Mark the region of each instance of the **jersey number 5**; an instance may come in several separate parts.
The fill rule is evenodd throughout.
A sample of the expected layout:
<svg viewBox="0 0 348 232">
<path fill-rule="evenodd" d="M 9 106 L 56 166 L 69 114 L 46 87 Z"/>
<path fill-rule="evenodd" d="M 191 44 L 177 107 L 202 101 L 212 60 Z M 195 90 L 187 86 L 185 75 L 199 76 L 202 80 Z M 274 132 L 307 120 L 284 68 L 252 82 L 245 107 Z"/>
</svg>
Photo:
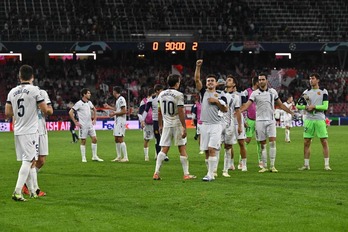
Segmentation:
<svg viewBox="0 0 348 232">
<path fill-rule="evenodd" d="M 25 99 L 21 98 L 17 100 L 17 103 L 18 113 L 17 113 L 19 117 L 23 117 L 25 112 L 25 109 L 23 104 L 24 100 Z"/>
</svg>

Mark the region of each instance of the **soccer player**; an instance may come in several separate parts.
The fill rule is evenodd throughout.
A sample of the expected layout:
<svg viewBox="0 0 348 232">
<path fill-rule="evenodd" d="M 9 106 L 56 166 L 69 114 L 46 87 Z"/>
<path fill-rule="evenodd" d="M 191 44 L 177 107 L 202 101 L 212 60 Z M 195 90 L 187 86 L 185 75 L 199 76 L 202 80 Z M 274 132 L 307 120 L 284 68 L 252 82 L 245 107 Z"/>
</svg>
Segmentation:
<svg viewBox="0 0 348 232">
<path fill-rule="evenodd" d="M 238 142 L 240 154 L 240 159 L 241 159 L 237 168 L 244 172 L 247 171 L 247 154 L 245 142 L 246 136 L 244 122 L 244 117 L 241 116 L 241 122 L 238 121 L 238 117 L 234 117 L 235 131 L 233 140 L 233 144 L 235 144 Z M 236 79 L 231 75 L 230 74 L 230 78 L 234 79 L 232 89 L 231 87 L 233 97 L 235 98 L 237 103 L 235 105 L 234 114 L 236 115 L 241 114 L 240 107 L 245 101 L 245 96 L 241 93 L 237 91 L 237 79 Z M 234 164 L 232 162 L 231 168 L 233 169 Z"/>
<path fill-rule="evenodd" d="M 320 75 L 316 73 L 310 74 L 309 80 L 311 88 L 304 91 L 296 106 L 300 110 L 305 110 L 304 121 L 304 131 L 303 135 L 304 141 L 304 166 L 298 169 L 301 170 L 309 170 L 310 168 L 309 162 L 310 158 L 310 147 L 312 139 L 316 135 L 320 140 L 322 145 L 324 157 L 324 170 L 330 171 L 331 169 L 329 163 L 329 155 L 328 134 L 326 125 L 325 120 L 325 115 L 324 111 L 328 109 L 328 91 L 324 88 L 319 88 Z"/>
<path fill-rule="evenodd" d="M 206 85 L 204 88 L 201 81 L 201 67 L 203 63 L 202 59 L 196 60 L 195 79 L 196 89 L 200 92 L 200 96 L 202 107 L 201 118 L 202 124 L 201 129 L 201 133 L 200 150 L 204 150 L 206 157 L 205 161 L 207 166 L 208 171 L 206 176 L 201 180 L 206 181 L 212 181 L 215 179 L 214 175 L 214 171 L 217 165 L 217 153 L 220 149 L 222 128 L 221 123 L 222 118 L 219 115 L 219 110 L 222 112 L 227 112 L 226 98 L 223 94 L 216 91 L 217 81 L 218 80 L 216 76 L 212 74 L 208 74 L 206 78 Z"/>
<path fill-rule="evenodd" d="M 155 171 L 153 177 L 154 180 L 159 180 L 161 179 L 159 175 L 161 166 L 163 161 L 166 157 L 170 148 L 173 139 L 173 142 L 178 148 L 180 155 L 180 162 L 181 162 L 184 174 L 183 179 L 185 180 L 194 179 L 197 177 L 189 174 L 189 167 L 188 158 L 186 150 L 187 137 L 185 117 L 184 100 L 184 96 L 182 92 L 177 91 L 180 85 L 180 75 L 172 74 L 167 77 L 167 82 L 169 89 L 162 91 L 158 96 L 158 102 L 159 106 L 158 111 L 158 119 L 160 132 L 162 133 L 160 142 L 161 150 L 158 154 L 156 162 Z"/>
<path fill-rule="evenodd" d="M 72 136 L 72 142 L 70 143 L 77 143 L 79 139 L 76 133 L 75 132 L 75 128 L 76 126 L 73 120 L 70 119 L 70 116 L 69 118 L 70 126 L 69 130 Z M 74 104 L 71 102 L 69 102 L 68 107 L 68 112 L 69 112 L 71 108 L 72 108 Z M 77 121 L 77 117 L 75 113 L 75 118 Z"/>
<path fill-rule="evenodd" d="M 222 174 L 225 177 L 231 177 L 228 173 L 229 168 L 231 167 L 231 162 L 234 167 L 234 154 L 232 146 L 234 142 L 234 137 L 238 136 L 242 131 L 242 123 L 241 114 L 239 110 L 240 105 L 241 105 L 239 96 L 233 94 L 233 90 L 236 84 L 235 79 L 232 75 L 228 75 L 226 79 L 226 86 L 224 91 L 227 102 L 228 110 L 223 113 L 222 134 L 222 141 L 224 144 L 224 152 L 225 150 L 224 159 L 224 166 Z M 237 123 L 235 126 L 235 117 Z M 237 133 L 237 135 L 234 134 Z"/>
<path fill-rule="evenodd" d="M 158 119 L 158 95 L 162 92 L 164 88 L 162 85 L 158 84 L 154 85 L 155 95 L 153 95 L 151 99 L 149 99 L 146 105 L 145 110 L 143 113 L 142 118 L 145 119 L 151 108 L 152 110 L 153 128 L 154 134 L 156 141 L 155 147 L 156 149 L 156 158 L 157 160 L 157 156 L 161 149 L 160 144 L 159 146 L 160 142 L 161 136 L 159 132 Z M 146 122 L 142 121 L 141 124 L 142 127 L 144 127 Z M 165 161 L 169 161 L 169 158 L 167 157 L 166 156 Z"/>
<path fill-rule="evenodd" d="M 80 92 L 82 98 L 70 109 L 69 114 L 70 118 L 75 124 L 75 125 L 79 127 L 79 137 L 81 141 L 80 146 L 80 150 L 82 158 L 82 162 L 87 162 L 86 155 L 86 142 L 87 136 L 90 136 L 92 140 L 91 144 L 92 154 L 92 160 L 102 162 L 103 160 L 97 156 L 97 141 L 96 132 L 93 126 L 96 124 L 96 109 L 93 104 L 90 100 L 91 94 L 90 90 L 86 88 L 82 88 Z M 75 117 L 75 113 L 77 113 L 78 121 Z M 92 116 L 91 111 L 94 111 Z"/>
<path fill-rule="evenodd" d="M 46 162 L 46 158 L 48 154 L 48 137 L 46 125 L 46 118 L 45 120 L 46 115 L 39 109 L 38 108 L 39 128 L 38 126 L 39 136 L 39 140 L 38 147 L 39 149 L 38 158 L 35 162 L 35 168 L 31 170 L 31 174 L 28 178 L 32 178 L 32 183 L 36 193 L 38 197 L 45 196 L 46 196 L 46 193 L 40 190 L 37 179 L 37 174 L 45 163 Z M 43 97 L 47 105 L 48 110 L 47 111 L 47 115 L 52 115 L 53 113 L 53 109 L 51 103 L 51 101 L 46 91 L 41 89 L 40 88 L 40 93 Z M 22 191 L 26 194 L 30 195 L 29 189 L 26 187 L 29 185 L 24 185 Z"/>
<path fill-rule="evenodd" d="M 31 84 L 34 78 L 32 66 L 27 65 L 21 65 L 19 72 L 20 85 L 11 89 L 7 97 L 5 108 L 5 114 L 7 118 L 14 117 L 14 126 L 15 144 L 17 160 L 22 162 L 18 175 L 16 186 L 13 194 L 12 199 L 16 201 L 27 201 L 23 196 L 21 191 L 23 186 L 31 172 L 36 172 L 35 167 L 35 160 L 38 154 L 38 144 L 39 136 L 38 132 L 39 124 L 39 118 L 37 108 L 39 107 L 44 114 L 47 114 L 49 110 L 43 96 L 41 95 L 38 87 Z M 32 198 L 37 198 L 37 195 L 30 177 L 28 185 Z"/>
<path fill-rule="evenodd" d="M 125 98 L 121 95 L 122 88 L 120 86 L 117 86 L 113 87 L 113 95 L 116 99 L 115 106 L 111 106 L 106 103 L 104 105 L 105 108 L 113 110 L 109 115 L 115 119 L 113 134 L 115 139 L 116 147 L 116 158 L 111 161 L 114 162 L 129 162 L 126 143 L 124 141 L 125 134 L 126 128 L 126 121 L 127 107 Z M 123 153 L 123 157 L 122 159 L 122 155 Z"/>
<path fill-rule="evenodd" d="M 262 155 L 263 167 L 259 172 L 262 173 L 268 171 L 267 164 L 267 152 L 266 148 L 267 138 L 269 139 L 269 143 L 270 149 L 269 148 L 270 164 L 270 172 L 276 173 L 279 171 L 275 168 L 276 150 L 276 123 L 274 115 L 274 108 L 275 102 L 282 109 L 288 113 L 293 114 L 281 101 L 276 90 L 272 88 L 268 88 L 268 82 L 266 74 L 261 73 L 258 77 L 259 83 L 259 89 L 253 91 L 247 102 L 241 107 L 241 111 L 244 111 L 249 108 L 254 101 L 256 104 L 256 140 L 261 142 L 261 151 Z"/>
<path fill-rule="evenodd" d="M 290 143 L 291 142 L 290 137 L 290 129 L 292 126 L 292 118 L 291 114 L 284 112 L 284 117 L 285 135 L 285 141 L 286 143 Z M 294 96 L 290 95 L 286 98 L 288 99 L 283 103 L 286 107 L 292 111 L 295 106 L 294 102 L 293 101 L 293 97 Z"/>
<path fill-rule="evenodd" d="M 256 104 L 253 102 L 246 112 L 246 128 L 245 126 L 246 132 L 246 140 L 245 138 L 246 148 L 247 148 L 253 136 L 255 136 L 255 130 L 256 110 Z M 248 100 L 252 92 L 258 89 L 258 77 L 254 77 L 253 79 L 252 77 L 252 87 L 250 87 L 243 91 L 243 93 L 246 98 L 246 100 Z M 261 157 L 261 146 L 259 141 L 257 141 L 257 151 L 259 167 L 263 169 L 263 163 Z"/>
<path fill-rule="evenodd" d="M 149 161 L 149 141 L 154 138 L 153 123 L 152 115 L 152 111 L 151 108 L 145 119 L 142 118 L 142 115 L 145 110 L 146 104 L 152 97 L 153 93 L 154 95 L 154 90 L 153 88 L 149 88 L 148 91 L 147 97 L 143 99 L 140 103 L 138 114 L 139 121 L 142 127 L 143 132 L 144 144 L 144 151 L 145 161 Z M 144 122 L 144 124 L 141 123 Z"/>
</svg>

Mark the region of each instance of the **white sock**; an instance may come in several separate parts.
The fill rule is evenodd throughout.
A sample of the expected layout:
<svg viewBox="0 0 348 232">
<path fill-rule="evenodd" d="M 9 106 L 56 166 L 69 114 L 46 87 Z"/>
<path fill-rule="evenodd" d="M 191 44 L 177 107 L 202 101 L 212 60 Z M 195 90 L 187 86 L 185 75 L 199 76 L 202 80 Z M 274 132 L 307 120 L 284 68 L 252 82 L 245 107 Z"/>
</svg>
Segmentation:
<svg viewBox="0 0 348 232">
<path fill-rule="evenodd" d="M 26 161 L 22 161 L 22 164 L 19 171 L 18 176 L 18 177 L 15 189 L 15 193 L 17 194 L 21 194 L 22 188 L 26 181 L 29 175 L 30 168 L 32 164 L 31 162 Z"/>
<path fill-rule="evenodd" d="M 29 178 L 31 183 L 28 184 L 31 185 L 32 185 L 32 190 L 30 190 L 31 193 L 35 193 L 38 188 L 38 184 L 37 173 L 35 168 L 30 168 L 29 173 L 30 178 Z"/>
<path fill-rule="evenodd" d="M 308 168 L 309 164 L 309 159 L 304 159 L 304 166 L 307 166 Z"/>
<path fill-rule="evenodd" d="M 247 165 L 247 158 L 243 158 L 245 159 L 242 159 L 242 167 L 246 167 Z"/>
<path fill-rule="evenodd" d="M 121 143 L 116 143 L 116 154 L 117 158 L 121 158 Z"/>
<path fill-rule="evenodd" d="M 211 157 L 211 155 L 208 159 L 208 176 L 213 179 L 214 179 L 214 172 L 217 165 L 216 162 L 217 164 L 217 157 Z"/>
<path fill-rule="evenodd" d="M 181 162 L 184 174 L 185 175 L 189 175 L 189 165 L 188 158 L 185 156 L 181 156 L 180 154 L 180 162 Z"/>
<path fill-rule="evenodd" d="M 216 150 L 215 152 L 215 156 L 217 160 L 215 165 L 214 172 L 215 174 L 217 171 L 219 162 L 220 154 L 220 150 Z"/>
<path fill-rule="evenodd" d="M 125 142 L 122 142 L 120 145 L 122 153 L 123 153 L 124 159 L 128 159 L 127 147 Z"/>
<path fill-rule="evenodd" d="M 231 160 L 231 149 L 225 149 L 224 162 L 224 166 L 223 171 L 228 171 L 228 170 L 231 165 L 230 166 Z"/>
<path fill-rule="evenodd" d="M 147 157 L 148 157 L 149 147 L 145 148 L 144 149 L 144 156 Z"/>
<path fill-rule="evenodd" d="M 95 158 L 97 157 L 97 144 L 95 143 L 96 144 L 92 143 L 91 145 L 92 153 L 92 157 Z"/>
<path fill-rule="evenodd" d="M 285 129 L 285 140 L 288 141 L 290 140 L 290 136 L 289 138 L 290 134 L 290 130 L 289 129 Z"/>
<path fill-rule="evenodd" d="M 276 141 L 271 142 L 269 143 L 270 145 L 270 166 L 271 168 L 274 167 L 276 156 Z"/>
<path fill-rule="evenodd" d="M 155 173 L 157 173 L 157 175 L 160 171 L 161 166 L 163 161 L 165 158 L 166 154 L 161 151 L 160 151 L 157 156 L 156 164 L 155 169 Z"/>
<path fill-rule="evenodd" d="M 329 158 L 324 158 L 325 166 L 329 166 Z"/>
<path fill-rule="evenodd" d="M 85 145 L 80 145 L 80 148 L 82 159 L 86 159 L 86 149 Z"/>
<path fill-rule="evenodd" d="M 267 168 L 267 154 L 266 145 L 264 145 L 264 148 L 261 148 L 261 156 L 263 164 L 263 167 L 266 168 Z"/>
</svg>

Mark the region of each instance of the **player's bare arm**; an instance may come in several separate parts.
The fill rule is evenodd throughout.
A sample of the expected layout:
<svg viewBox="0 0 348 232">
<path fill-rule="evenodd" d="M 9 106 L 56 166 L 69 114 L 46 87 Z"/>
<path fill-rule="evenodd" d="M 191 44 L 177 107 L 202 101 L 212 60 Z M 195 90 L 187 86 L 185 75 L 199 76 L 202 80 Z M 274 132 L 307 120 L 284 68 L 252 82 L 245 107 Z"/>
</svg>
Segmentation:
<svg viewBox="0 0 348 232">
<path fill-rule="evenodd" d="M 74 123 L 76 126 L 81 127 L 81 124 L 75 119 L 74 114 L 74 109 L 73 108 L 69 110 L 69 115 L 71 119 Z"/>
<path fill-rule="evenodd" d="M 200 75 L 201 69 L 202 63 L 203 65 L 203 61 L 204 60 L 200 59 L 196 61 L 196 67 L 194 76 L 195 80 L 196 88 L 199 92 L 202 88 L 202 84 Z"/>
<path fill-rule="evenodd" d="M 279 107 L 280 105 L 280 108 L 284 110 L 286 112 L 292 115 L 293 116 L 294 116 L 294 112 L 293 112 L 281 102 L 282 101 L 278 98 L 276 102 Z"/>
<path fill-rule="evenodd" d="M 179 118 L 183 128 L 182 137 L 182 138 L 186 138 L 187 134 L 186 129 L 185 114 L 185 111 L 183 106 L 179 107 L 178 108 L 178 112 Z"/>
<path fill-rule="evenodd" d="M 5 113 L 6 119 L 8 119 L 12 118 L 14 114 L 13 113 L 13 109 L 11 104 L 7 103 L 6 102 L 5 109 Z"/>
<path fill-rule="evenodd" d="M 253 102 L 249 100 L 244 104 L 243 104 L 241 108 L 239 109 L 241 113 L 248 109 L 251 105 Z"/>
</svg>

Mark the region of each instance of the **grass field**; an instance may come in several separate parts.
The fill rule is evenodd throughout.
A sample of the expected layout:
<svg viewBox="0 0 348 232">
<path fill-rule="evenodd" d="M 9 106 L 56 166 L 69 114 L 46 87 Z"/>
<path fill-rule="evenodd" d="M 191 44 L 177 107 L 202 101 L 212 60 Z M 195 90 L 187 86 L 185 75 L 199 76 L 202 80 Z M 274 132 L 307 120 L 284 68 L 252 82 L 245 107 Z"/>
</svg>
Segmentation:
<svg viewBox="0 0 348 232">
<path fill-rule="evenodd" d="M 97 131 L 98 139 L 98 154 L 105 162 L 91 162 L 90 139 L 87 148 L 88 163 L 82 163 L 78 144 L 72 144 L 69 132 L 49 132 L 50 154 L 46 164 L 38 175 L 40 186 L 48 195 L 39 199 L 31 199 L 27 202 L 15 202 L 10 198 L 15 186 L 20 163 L 15 160 L 13 133 L 0 133 L 0 152 L 1 160 L 0 183 L 0 231 L 348 231 L 348 188 L 347 127 L 329 127 L 329 140 L 332 172 L 325 171 L 321 147 L 318 139 L 313 140 L 312 149 L 311 170 L 303 172 L 296 170 L 303 165 L 303 151 L 302 128 L 293 128 L 291 134 L 292 143 L 288 144 L 284 142 L 284 129 L 278 129 L 277 153 L 276 166 L 280 173 L 258 173 L 255 141 L 248 147 L 248 172 L 233 171 L 230 178 L 221 177 L 222 158 L 220 159 L 219 176 L 214 182 L 204 182 L 200 179 L 207 173 L 203 156 L 199 155 L 197 142 L 193 140 L 194 130 L 189 130 L 188 150 L 191 174 L 197 175 L 197 180 L 182 181 L 183 174 L 176 147 L 169 152 L 170 162 L 164 164 L 161 170 L 162 181 L 152 180 L 155 162 L 152 158 L 150 162 L 144 162 L 143 151 L 142 132 L 138 130 L 127 131 L 126 140 L 130 163 L 113 163 L 109 161 L 115 157 L 115 147 L 111 131 Z M 151 159 L 154 155 L 154 142 L 151 141 L 150 149 Z"/>
</svg>

